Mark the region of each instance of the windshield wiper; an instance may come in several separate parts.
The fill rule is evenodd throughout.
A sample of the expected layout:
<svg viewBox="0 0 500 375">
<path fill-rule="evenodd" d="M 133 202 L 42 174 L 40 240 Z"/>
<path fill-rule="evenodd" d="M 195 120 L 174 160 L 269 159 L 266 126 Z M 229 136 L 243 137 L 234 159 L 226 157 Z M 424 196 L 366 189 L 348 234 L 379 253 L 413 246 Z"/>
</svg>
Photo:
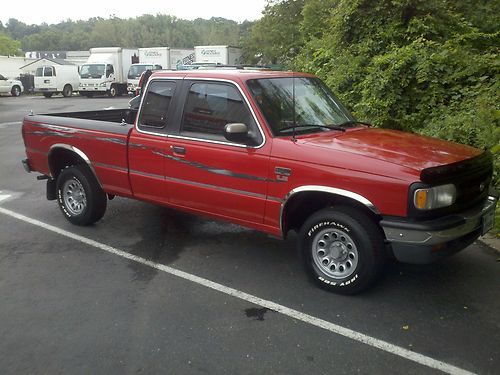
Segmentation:
<svg viewBox="0 0 500 375">
<path fill-rule="evenodd" d="M 372 127 L 372 124 L 355 120 L 349 120 L 347 121 L 342 123 L 335 126 L 342 127 L 347 127 L 355 125 L 363 125 L 368 127 Z"/>
<path fill-rule="evenodd" d="M 291 130 L 303 128 L 319 128 L 327 130 L 336 130 L 345 132 L 347 130 L 346 129 L 340 126 L 336 125 L 330 125 L 310 124 L 299 124 L 295 125 L 289 126 L 279 129 L 279 133 L 280 132 L 288 130 Z"/>
</svg>

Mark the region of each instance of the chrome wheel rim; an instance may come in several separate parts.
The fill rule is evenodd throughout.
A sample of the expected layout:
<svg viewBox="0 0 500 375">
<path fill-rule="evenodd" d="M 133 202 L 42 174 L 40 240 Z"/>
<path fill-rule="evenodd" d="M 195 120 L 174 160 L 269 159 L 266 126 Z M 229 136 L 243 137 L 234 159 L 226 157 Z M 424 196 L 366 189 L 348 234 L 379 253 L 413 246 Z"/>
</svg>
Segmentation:
<svg viewBox="0 0 500 375">
<path fill-rule="evenodd" d="M 336 228 L 327 228 L 319 232 L 314 238 L 312 244 L 312 257 L 315 264 L 323 273 L 329 277 L 336 279 L 343 279 L 353 274 L 358 264 L 359 254 L 355 243 L 351 237 L 344 231 Z"/>
<path fill-rule="evenodd" d="M 63 198 L 65 206 L 70 213 L 75 216 L 81 214 L 85 209 L 87 205 L 87 201 L 85 191 L 81 182 L 74 178 L 65 182 L 62 190 Z"/>
</svg>

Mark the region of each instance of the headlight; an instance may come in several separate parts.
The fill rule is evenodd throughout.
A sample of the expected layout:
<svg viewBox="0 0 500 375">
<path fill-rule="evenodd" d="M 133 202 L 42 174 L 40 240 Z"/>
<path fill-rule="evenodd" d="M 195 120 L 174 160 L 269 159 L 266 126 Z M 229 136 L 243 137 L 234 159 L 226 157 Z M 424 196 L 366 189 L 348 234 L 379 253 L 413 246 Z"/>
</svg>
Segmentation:
<svg viewBox="0 0 500 375">
<path fill-rule="evenodd" d="M 106 86 L 106 82 L 102 82 L 102 84 L 101 82 L 99 86 L 101 87 L 105 87 Z"/>
<path fill-rule="evenodd" d="M 456 198 L 456 187 L 452 184 L 446 184 L 448 185 L 434 186 L 436 187 L 417 189 L 414 194 L 414 204 L 417 209 L 422 210 L 429 210 L 449 206 L 455 202 Z"/>
</svg>

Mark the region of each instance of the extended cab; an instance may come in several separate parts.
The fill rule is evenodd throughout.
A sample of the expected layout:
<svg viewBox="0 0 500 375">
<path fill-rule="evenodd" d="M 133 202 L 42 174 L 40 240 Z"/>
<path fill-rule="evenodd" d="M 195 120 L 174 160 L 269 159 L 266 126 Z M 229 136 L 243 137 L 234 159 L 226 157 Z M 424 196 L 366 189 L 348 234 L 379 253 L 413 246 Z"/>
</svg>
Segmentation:
<svg viewBox="0 0 500 375">
<path fill-rule="evenodd" d="M 314 76 L 300 73 L 232 70 L 155 72 L 147 84 L 139 109 L 110 110 L 25 116 L 22 129 L 27 156 L 23 163 L 26 170 L 40 172 L 47 181 L 47 198 L 56 200 L 67 219 L 76 225 L 90 225 L 104 216 L 108 198 L 117 195 L 151 202 L 232 222 L 282 237 L 292 230 L 299 232 L 298 240 L 309 274 L 323 287 L 339 293 L 357 293 L 374 281 L 388 255 L 405 262 L 427 263 L 465 248 L 492 227 L 497 198 L 490 187 L 493 171 L 491 155 L 475 148 L 403 132 L 373 128 L 357 121 L 322 82 Z"/>
</svg>

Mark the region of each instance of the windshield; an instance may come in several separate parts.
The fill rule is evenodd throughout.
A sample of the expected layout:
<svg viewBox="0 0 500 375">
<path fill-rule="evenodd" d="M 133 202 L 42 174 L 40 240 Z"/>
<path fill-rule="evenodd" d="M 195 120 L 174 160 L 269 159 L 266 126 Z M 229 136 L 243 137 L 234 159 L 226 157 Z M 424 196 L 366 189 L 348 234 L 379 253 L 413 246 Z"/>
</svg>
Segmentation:
<svg viewBox="0 0 500 375">
<path fill-rule="evenodd" d="M 81 66 L 80 73 L 80 77 L 83 78 L 100 78 L 104 75 L 105 71 L 105 64 L 85 64 Z"/>
<path fill-rule="evenodd" d="M 128 74 L 128 78 L 131 79 L 136 79 L 140 77 L 142 73 L 148 69 L 151 70 L 153 70 L 153 65 L 132 65 L 129 70 Z"/>
<path fill-rule="evenodd" d="M 327 131 L 347 122 L 355 120 L 349 112 L 326 86 L 317 78 L 302 77 L 276 78 L 249 80 L 247 83 L 255 100 L 263 113 L 274 135 L 283 135 L 288 134 L 292 131 L 301 132 L 314 132 Z"/>
</svg>

